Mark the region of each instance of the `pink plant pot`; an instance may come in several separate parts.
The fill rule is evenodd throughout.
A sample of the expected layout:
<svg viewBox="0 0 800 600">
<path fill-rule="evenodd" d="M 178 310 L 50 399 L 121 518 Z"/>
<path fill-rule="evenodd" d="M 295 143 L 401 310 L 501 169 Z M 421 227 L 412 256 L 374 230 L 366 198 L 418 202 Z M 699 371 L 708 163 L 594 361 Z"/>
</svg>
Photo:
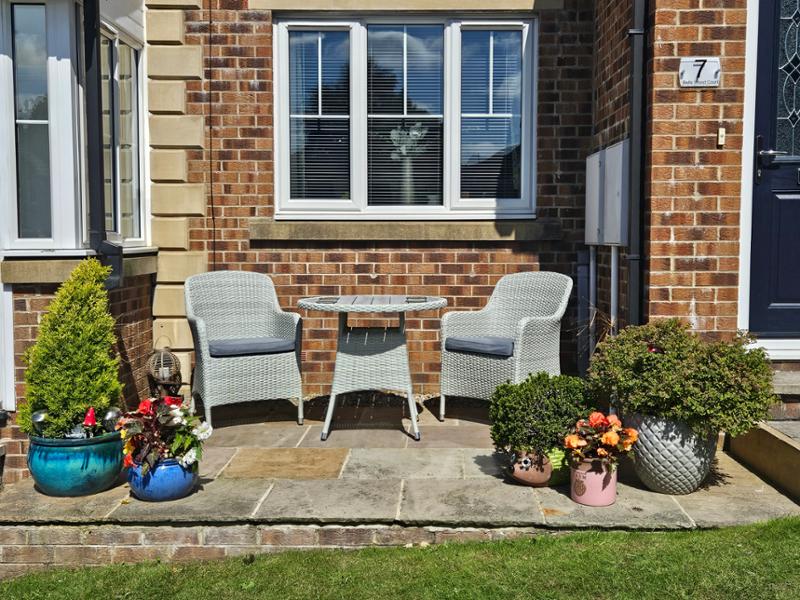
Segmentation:
<svg viewBox="0 0 800 600">
<path fill-rule="evenodd" d="M 617 470 L 609 468 L 608 464 L 598 460 L 584 460 L 571 468 L 571 497 L 573 501 L 582 505 L 599 507 L 612 505 L 616 501 L 617 489 Z"/>
</svg>

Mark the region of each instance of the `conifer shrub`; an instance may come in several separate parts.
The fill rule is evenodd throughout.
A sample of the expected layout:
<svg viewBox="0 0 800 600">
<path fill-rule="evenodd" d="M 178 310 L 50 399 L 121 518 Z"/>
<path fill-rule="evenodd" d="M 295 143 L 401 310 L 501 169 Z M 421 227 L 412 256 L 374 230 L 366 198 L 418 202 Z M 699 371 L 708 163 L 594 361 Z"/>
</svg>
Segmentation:
<svg viewBox="0 0 800 600">
<path fill-rule="evenodd" d="M 18 422 L 25 433 L 34 434 L 31 415 L 38 410 L 48 411 L 42 436 L 54 438 L 64 437 L 76 424 L 81 424 L 88 409 L 93 406 L 99 415 L 111 406 L 118 406 L 122 389 L 118 376 L 119 358 L 114 348 L 116 342 L 115 321 L 109 310 L 108 294 L 103 285 L 111 269 L 102 265 L 98 260 L 91 258 L 80 262 L 68 279 L 59 288 L 40 324 L 37 340 L 24 354 L 25 365 L 26 401 L 19 409 Z"/>
</svg>

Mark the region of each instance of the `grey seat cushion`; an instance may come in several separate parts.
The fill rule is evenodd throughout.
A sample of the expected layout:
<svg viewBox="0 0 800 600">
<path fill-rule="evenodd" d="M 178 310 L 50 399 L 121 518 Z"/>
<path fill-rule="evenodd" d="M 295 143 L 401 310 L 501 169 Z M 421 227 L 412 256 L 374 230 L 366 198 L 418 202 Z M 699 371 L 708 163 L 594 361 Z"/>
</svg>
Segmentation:
<svg viewBox="0 0 800 600">
<path fill-rule="evenodd" d="M 512 357 L 514 349 L 514 340 L 510 338 L 490 336 L 475 336 L 473 337 L 448 337 L 445 341 L 445 350 L 453 352 L 459 352 L 472 353 L 504 357 Z"/>
<path fill-rule="evenodd" d="M 209 341 L 209 352 L 212 357 L 230 357 L 271 354 L 290 352 L 294 351 L 295 347 L 295 343 L 294 339 L 279 338 L 271 337 L 255 337 L 251 338 L 244 338 Z"/>
</svg>

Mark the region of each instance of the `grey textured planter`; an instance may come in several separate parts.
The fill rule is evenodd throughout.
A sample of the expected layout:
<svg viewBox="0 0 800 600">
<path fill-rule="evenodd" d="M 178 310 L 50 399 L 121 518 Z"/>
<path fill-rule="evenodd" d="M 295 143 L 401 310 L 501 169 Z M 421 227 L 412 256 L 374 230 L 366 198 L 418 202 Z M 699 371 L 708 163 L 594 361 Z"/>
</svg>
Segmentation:
<svg viewBox="0 0 800 600">
<path fill-rule="evenodd" d="M 636 429 L 640 436 L 634 447 L 634 464 L 637 475 L 648 488 L 654 491 L 667 494 L 678 495 L 688 494 L 696 490 L 708 476 L 716 452 L 717 436 L 702 437 L 698 435 L 682 422 L 656 417 L 635 414 L 627 417 L 625 424 Z"/>
</svg>

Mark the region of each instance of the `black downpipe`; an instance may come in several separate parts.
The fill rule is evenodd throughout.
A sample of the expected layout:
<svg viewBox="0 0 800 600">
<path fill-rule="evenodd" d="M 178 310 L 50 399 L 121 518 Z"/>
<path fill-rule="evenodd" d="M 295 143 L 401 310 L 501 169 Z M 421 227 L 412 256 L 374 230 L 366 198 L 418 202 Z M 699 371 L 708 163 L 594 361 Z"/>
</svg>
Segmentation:
<svg viewBox="0 0 800 600">
<path fill-rule="evenodd" d="M 86 0 L 83 5 L 83 29 L 85 74 L 86 152 L 89 240 L 89 245 L 97 254 L 102 263 L 112 267 L 112 272 L 106 283 L 108 289 L 118 288 L 122 282 L 122 246 L 106 240 L 103 169 L 102 106 L 101 41 L 100 32 L 100 15 L 99 0 Z"/>
<path fill-rule="evenodd" d="M 645 292 L 643 281 L 643 231 L 644 227 L 642 206 L 644 195 L 643 175 L 645 166 L 644 138 L 645 132 L 645 100 L 644 95 L 646 82 L 645 48 L 646 34 L 647 0 L 633 0 L 633 26 L 629 31 L 632 52 L 630 102 L 630 142 L 629 217 L 629 243 L 627 256 L 628 268 L 628 323 L 636 326 L 643 322 L 643 311 Z"/>
</svg>

